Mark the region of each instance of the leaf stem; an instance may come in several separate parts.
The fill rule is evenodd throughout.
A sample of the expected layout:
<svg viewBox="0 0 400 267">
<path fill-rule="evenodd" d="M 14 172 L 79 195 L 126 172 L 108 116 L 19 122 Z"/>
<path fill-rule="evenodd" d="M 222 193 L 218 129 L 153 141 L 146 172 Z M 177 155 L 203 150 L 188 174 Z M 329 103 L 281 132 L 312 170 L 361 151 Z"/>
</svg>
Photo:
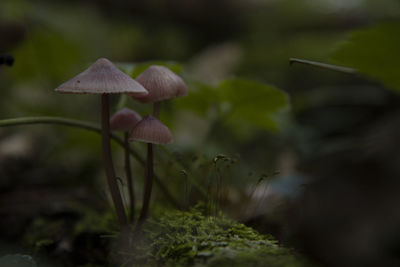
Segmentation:
<svg viewBox="0 0 400 267">
<path fill-rule="evenodd" d="M 357 72 L 357 70 L 352 68 L 341 66 L 333 65 L 325 63 L 313 61 L 302 59 L 294 58 L 290 58 L 289 60 L 289 64 L 292 65 L 293 63 L 297 63 L 314 66 L 320 68 L 331 70 L 344 73 L 351 74 L 356 74 Z"/>
</svg>

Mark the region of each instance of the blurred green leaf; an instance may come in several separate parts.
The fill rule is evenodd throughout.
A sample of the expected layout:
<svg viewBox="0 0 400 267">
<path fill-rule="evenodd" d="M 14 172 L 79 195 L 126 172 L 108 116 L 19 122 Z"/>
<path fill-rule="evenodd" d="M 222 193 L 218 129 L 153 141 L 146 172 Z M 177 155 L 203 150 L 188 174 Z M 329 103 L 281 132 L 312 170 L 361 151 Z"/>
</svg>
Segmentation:
<svg viewBox="0 0 400 267">
<path fill-rule="evenodd" d="M 219 86 L 224 100 L 228 100 L 232 106 L 232 112 L 230 117 L 230 121 L 239 121 L 246 122 L 255 126 L 269 130 L 276 130 L 278 127 L 273 117 L 278 112 L 283 109 L 288 107 L 288 98 L 285 93 L 271 86 L 260 83 L 255 81 L 242 79 L 230 79 L 222 82 Z"/>
<path fill-rule="evenodd" d="M 0 258 L 0 266 L 15 267 L 35 267 L 37 266 L 33 259 L 30 256 L 26 255 L 17 254 L 13 254 L 11 255 L 7 255 Z"/>
<path fill-rule="evenodd" d="M 393 22 L 389 23 L 384 23 L 367 29 L 354 31 L 350 36 L 348 41 L 342 44 L 337 51 L 334 52 L 332 58 L 335 63 L 357 69 L 359 72 L 371 77 L 379 80 L 388 87 L 395 90 L 400 91 L 400 55 L 398 51 L 400 43 L 400 22 Z"/>
<path fill-rule="evenodd" d="M 188 81 L 187 83 L 189 90 L 188 95 L 185 97 L 174 99 L 174 103 L 178 109 L 184 109 L 189 110 L 201 116 L 206 116 L 211 108 L 218 105 L 222 100 L 218 90 L 213 86 L 201 82 L 195 81 Z"/>
<path fill-rule="evenodd" d="M 282 110 L 288 107 L 288 97 L 284 92 L 271 86 L 250 80 L 236 78 L 222 81 L 217 87 L 215 87 L 198 82 L 189 84 L 190 91 L 187 97 L 181 98 L 174 101 L 179 108 L 190 110 L 197 114 L 204 116 L 214 117 L 215 113 L 223 114 L 229 123 L 238 126 L 238 122 L 247 124 L 268 130 L 276 130 L 278 127 L 273 117 Z"/>
</svg>

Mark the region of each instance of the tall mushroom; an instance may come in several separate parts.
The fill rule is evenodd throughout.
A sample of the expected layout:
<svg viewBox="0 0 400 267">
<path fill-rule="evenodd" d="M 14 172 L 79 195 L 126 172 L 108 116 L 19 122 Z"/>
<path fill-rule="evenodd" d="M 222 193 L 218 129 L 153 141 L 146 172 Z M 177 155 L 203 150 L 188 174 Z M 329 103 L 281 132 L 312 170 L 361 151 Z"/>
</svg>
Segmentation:
<svg viewBox="0 0 400 267">
<path fill-rule="evenodd" d="M 129 218 L 129 222 L 132 223 L 134 222 L 135 195 L 134 192 L 134 185 L 131 172 L 130 164 L 129 145 L 129 140 L 128 142 L 130 132 L 142 118 L 138 113 L 128 108 L 123 108 L 112 115 L 110 122 L 110 128 L 113 132 L 114 130 L 118 131 L 122 131 L 124 135 L 125 167 L 126 176 L 128 188 L 130 209 Z"/>
<path fill-rule="evenodd" d="M 100 58 L 86 70 L 61 85 L 54 90 L 57 92 L 63 93 L 84 94 L 101 94 L 101 111 L 102 145 L 104 163 L 108 184 L 121 228 L 124 229 L 128 224 L 116 177 L 111 155 L 110 140 L 109 111 L 109 105 L 108 94 L 126 93 L 137 96 L 143 96 L 148 94 L 146 89 L 130 77 L 122 72 L 111 62 L 104 58 Z"/>
<path fill-rule="evenodd" d="M 147 143 L 147 160 L 146 177 L 142 208 L 141 213 L 138 220 L 138 226 L 147 218 L 150 200 L 151 196 L 153 175 L 153 144 L 163 144 L 163 145 L 171 143 L 173 139 L 172 135 L 167 126 L 163 124 L 156 118 L 150 115 L 148 115 L 141 120 L 135 127 L 132 131 L 130 136 L 129 141 L 139 141 Z"/>
</svg>

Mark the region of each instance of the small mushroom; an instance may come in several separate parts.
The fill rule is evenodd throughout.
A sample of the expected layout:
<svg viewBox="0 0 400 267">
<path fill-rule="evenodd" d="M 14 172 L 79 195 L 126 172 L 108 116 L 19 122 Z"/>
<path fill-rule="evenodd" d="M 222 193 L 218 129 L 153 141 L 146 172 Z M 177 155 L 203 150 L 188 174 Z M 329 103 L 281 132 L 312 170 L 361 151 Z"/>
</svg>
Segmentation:
<svg viewBox="0 0 400 267">
<path fill-rule="evenodd" d="M 148 216 L 148 212 L 152 188 L 153 174 L 153 144 L 163 145 L 168 144 L 173 142 L 173 138 L 171 133 L 167 126 L 163 124 L 156 118 L 151 115 L 148 115 L 141 120 L 135 127 L 132 131 L 130 136 L 129 141 L 139 141 L 147 143 L 147 158 L 146 179 L 144 191 L 143 202 L 141 213 L 138 220 L 140 226 Z"/>
<path fill-rule="evenodd" d="M 138 113 L 128 108 L 124 108 L 114 113 L 110 120 L 110 129 L 113 131 L 122 131 L 124 134 L 125 169 L 128 188 L 130 208 L 129 218 L 129 222 L 132 223 L 134 222 L 135 194 L 134 193 L 134 185 L 131 172 L 130 164 L 129 145 L 129 140 L 128 142 L 130 132 L 142 118 Z"/>
<path fill-rule="evenodd" d="M 148 143 L 165 145 L 173 142 L 173 138 L 171 133 L 167 126 L 166 126 L 156 118 L 152 115 L 148 115 L 141 120 L 133 129 L 129 137 L 129 141 L 139 141 Z"/>
<path fill-rule="evenodd" d="M 127 132 L 129 133 L 136 125 L 136 124 L 142 120 L 142 117 L 136 112 L 128 108 L 124 108 L 114 113 L 110 120 L 110 129 L 113 131 L 121 131 L 126 133 Z"/>
<path fill-rule="evenodd" d="M 102 140 L 103 157 L 107 179 L 113 201 L 121 227 L 124 228 L 127 224 L 127 220 L 122 200 L 118 186 L 111 155 L 110 140 L 109 107 L 108 94 L 127 93 L 131 95 L 142 96 L 148 94 L 147 90 L 137 82 L 121 71 L 111 62 L 104 58 L 100 58 L 87 69 L 73 78 L 59 86 L 55 91 L 62 93 L 85 94 L 101 94 L 101 99 L 102 103 L 101 110 Z"/>
</svg>

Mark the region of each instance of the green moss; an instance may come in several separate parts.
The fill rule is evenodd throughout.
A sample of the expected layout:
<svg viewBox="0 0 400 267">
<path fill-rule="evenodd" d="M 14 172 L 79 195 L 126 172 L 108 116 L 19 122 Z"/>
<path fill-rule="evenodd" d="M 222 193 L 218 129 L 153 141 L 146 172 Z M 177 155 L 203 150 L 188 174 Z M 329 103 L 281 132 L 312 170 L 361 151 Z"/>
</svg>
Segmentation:
<svg viewBox="0 0 400 267">
<path fill-rule="evenodd" d="M 145 227 L 146 238 L 140 241 L 137 247 L 135 266 L 141 263 L 146 266 L 154 266 L 158 264 L 166 266 L 267 266 L 273 267 L 294 266 L 305 266 L 304 260 L 301 259 L 289 250 L 278 245 L 276 241 L 270 236 L 260 234 L 251 228 L 231 220 L 221 215 L 217 217 L 206 217 L 199 206 L 189 212 L 173 211 L 167 213 L 158 219 L 149 220 Z M 140 260 L 138 255 L 141 255 Z M 146 261 L 143 260 L 147 257 Z"/>
</svg>

